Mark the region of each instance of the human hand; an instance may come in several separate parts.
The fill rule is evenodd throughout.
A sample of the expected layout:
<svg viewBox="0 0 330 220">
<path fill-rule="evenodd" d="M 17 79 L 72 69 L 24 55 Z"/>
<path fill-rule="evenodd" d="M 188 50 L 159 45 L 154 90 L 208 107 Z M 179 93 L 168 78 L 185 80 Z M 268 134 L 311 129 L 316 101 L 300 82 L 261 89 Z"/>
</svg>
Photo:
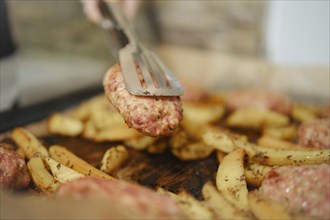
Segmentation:
<svg viewBox="0 0 330 220">
<path fill-rule="evenodd" d="M 81 0 L 85 14 L 86 14 L 87 18 L 93 22 L 98 23 L 101 21 L 101 15 L 98 8 L 98 0 Z M 135 16 L 139 5 L 139 0 L 117 0 L 112 2 L 117 2 L 122 9 L 127 18 L 130 20 L 134 19 Z M 110 2 L 110 0 L 103 0 L 106 2 Z"/>
</svg>

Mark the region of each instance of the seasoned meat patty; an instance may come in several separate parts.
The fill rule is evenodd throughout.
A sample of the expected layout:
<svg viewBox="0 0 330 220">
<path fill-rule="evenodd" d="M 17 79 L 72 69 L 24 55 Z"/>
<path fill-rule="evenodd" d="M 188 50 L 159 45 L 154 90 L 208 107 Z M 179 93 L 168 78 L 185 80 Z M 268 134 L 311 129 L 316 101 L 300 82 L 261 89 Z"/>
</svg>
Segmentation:
<svg viewBox="0 0 330 220">
<path fill-rule="evenodd" d="M 30 180 L 31 180 L 23 157 L 16 152 L 16 151 L 12 149 L 10 145 L 5 144 L 1 143 L 0 146 L 0 184 L 2 188 L 9 189 L 20 189 L 25 187 L 29 184 Z"/>
<path fill-rule="evenodd" d="M 162 136 L 171 135 L 178 126 L 182 118 L 182 109 L 180 97 L 150 97 L 136 96 L 131 94 L 126 90 L 122 74 L 120 65 L 116 63 L 106 74 L 104 78 L 103 83 L 106 95 L 112 104 L 116 107 L 117 111 L 121 114 L 128 126 L 132 127 L 145 134 L 151 136 Z"/>
<path fill-rule="evenodd" d="M 330 166 L 326 163 L 321 165 L 286 166 L 273 169 L 267 176 L 259 190 L 263 195 L 289 207 L 291 211 L 300 213 L 316 219 L 330 218 Z"/>
<path fill-rule="evenodd" d="M 138 218 L 144 218 L 157 219 L 161 218 L 166 219 L 183 217 L 176 203 L 168 197 L 164 196 L 144 187 L 123 181 L 117 180 L 109 180 L 87 177 L 74 180 L 60 186 L 56 192 L 56 197 L 61 197 L 78 199 L 91 198 L 98 198 L 107 199 L 110 204 L 116 204 L 131 216 Z"/>
<path fill-rule="evenodd" d="M 259 89 L 247 89 L 243 90 L 239 90 L 229 93 L 226 98 L 226 104 L 229 109 L 233 110 L 241 108 L 250 107 L 261 109 L 266 109 L 276 111 L 285 114 L 289 114 L 291 111 L 292 104 L 290 100 L 276 93 L 267 90 Z"/>
<path fill-rule="evenodd" d="M 308 122 L 304 123 L 299 126 L 297 134 L 298 134 L 298 140 L 300 144 L 305 146 L 322 149 L 329 149 L 330 147 L 330 118 L 327 118 L 323 119 L 318 119 Z"/>
</svg>

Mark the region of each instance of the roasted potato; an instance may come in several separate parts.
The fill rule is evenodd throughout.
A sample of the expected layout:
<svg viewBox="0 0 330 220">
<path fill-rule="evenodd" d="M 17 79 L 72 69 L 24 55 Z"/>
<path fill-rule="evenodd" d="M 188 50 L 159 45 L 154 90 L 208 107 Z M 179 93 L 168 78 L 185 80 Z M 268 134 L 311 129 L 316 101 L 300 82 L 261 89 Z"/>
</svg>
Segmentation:
<svg viewBox="0 0 330 220">
<path fill-rule="evenodd" d="M 89 164 L 85 161 L 80 158 L 64 147 L 57 145 L 52 145 L 49 149 L 49 151 L 51 158 L 68 167 L 78 172 L 87 176 L 89 176 L 108 179 L 112 179 L 114 178 L 106 174 Z"/>
<path fill-rule="evenodd" d="M 118 145 L 107 150 L 104 155 L 101 162 L 100 166 L 100 170 L 105 173 L 110 174 L 119 167 L 127 160 L 129 155 L 127 150 L 124 146 L 120 145 Z"/>
<path fill-rule="evenodd" d="M 237 149 L 225 156 L 221 162 L 218 169 L 216 179 L 216 185 L 218 189 L 225 198 L 240 210 L 249 211 L 248 194 L 247 186 L 246 184 L 244 172 L 244 149 Z"/>
<path fill-rule="evenodd" d="M 63 114 L 59 113 L 54 113 L 48 118 L 48 122 L 47 123 L 48 129 L 51 133 L 56 134 L 67 136 L 73 136 L 71 137 L 77 136 L 83 131 L 84 127 L 83 123 L 80 121 Z"/>
<path fill-rule="evenodd" d="M 15 128 L 11 133 L 11 138 L 17 145 L 17 146 L 23 150 L 25 156 L 29 159 L 33 158 L 34 156 L 38 155 L 42 157 L 48 157 L 49 155 L 47 150 L 45 146 L 39 141 L 37 137 L 34 136 L 31 132 L 24 128 Z"/>
<path fill-rule="evenodd" d="M 236 110 L 234 112 L 230 114 L 226 120 L 226 125 L 230 127 L 248 128 L 253 129 L 260 129 L 266 127 L 276 127 L 285 126 L 289 124 L 289 117 L 287 116 L 274 111 L 251 108 L 244 108 Z"/>
</svg>

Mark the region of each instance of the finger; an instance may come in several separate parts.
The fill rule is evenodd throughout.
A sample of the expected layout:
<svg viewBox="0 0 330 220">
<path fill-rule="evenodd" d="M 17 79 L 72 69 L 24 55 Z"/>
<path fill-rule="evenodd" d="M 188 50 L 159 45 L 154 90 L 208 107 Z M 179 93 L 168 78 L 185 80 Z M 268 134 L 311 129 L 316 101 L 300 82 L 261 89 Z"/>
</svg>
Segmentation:
<svg viewBox="0 0 330 220">
<path fill-rule="evenodd" d="M 133 20 L 135 18 L 139 5 L 139 0 L 121 0 L 120 2 L 124 12 L 126 16 L 129 20 Z"/>
<path fill-rule="evenodd" d="M 87 18 L 93 22 L 98 23 L 101 21 L 101 15 L 98 8 L 98 1 L 96 0 L 81 0 L 81 1 L 83 5 L 83 9 L 85 14 L 86 14 Z"/>
</svg>

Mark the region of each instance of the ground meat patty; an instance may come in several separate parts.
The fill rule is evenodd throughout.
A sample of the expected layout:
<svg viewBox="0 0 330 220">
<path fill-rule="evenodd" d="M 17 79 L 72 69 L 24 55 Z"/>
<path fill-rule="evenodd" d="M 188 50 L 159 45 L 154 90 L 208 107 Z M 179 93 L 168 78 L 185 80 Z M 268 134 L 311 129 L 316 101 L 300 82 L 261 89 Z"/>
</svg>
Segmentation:
<svg viewBox="0 0 330 220">
<path fill-rule="evenodd" d="M 0 144 L 0 184 L 2 188 L 9 189 L 20 189 L 26 187 L 29 183 L 31 179 L 28 173 L 24 158 L 11 148 L 11 146 L 6 144 Z"/>
<path fill-rule="evenodd" d="M 231 110 L 235 110 L 241 108 L 249 107 L 261 109 L 266 109 L 276 111 L 285 114 L 289 114 L 291 111 L 292 104 L 290 100 L 276 93 L 267 90 L 259 89 L 246 89 L 244 90 L 240 90 L 232 92 L 227 95 L 226 100 L 227 107 Z"/>
<path fill-rule="evenodd" d="M 56 196 L 57 198 L 61 197 L 79 199 L 92 198 L 102 198 L 108 200 L 110 204 L 115 204 L 130 216 L 133 216 L 138 219 L 146 218 L 155 219 L 159 219 L 178 218 L 183 217 L 180 210 L 175 202 L 171 198 L 164 196 L 144 187 L 123 181 L 117 180 L 109 180 L 87 177 L 74 180 L 60 186 L 56 192 Z M 117 216 L 108 216 L 111 217 L 119 217 Z"/>
<path fill-rule="evenodd" d="M 106 74 L 103 83 L 106 95 L 110 101 L 116 108 L 123 117 L 128 126 L 132 127 L 145 134 L 151 136 L 162 136 L 171 135 L 178 126 L 182 118 L 182 109 L 181 102 L 179 97 L 145 97 L 132 95 L 127 91 L 125 87 L 120 65 L 116 63 Z"/>
<path fill-rule="evenodd" d="M 326 163 L 321 165 L 286 166 L 277 168 L 271 171 L 263 182 L 259 190 L 263 195 L 289 207 L 291 211 L 310 216 L 317 219 L 322 218 L 330 218 L 330 166 Z"/>
<path fill-rule="evenodd" d="M 298 136 L 298 140 L 301 145 L 322 149 L 329 149 L 330 147 L 330 118 L 326 118 L 324 119 L 318 119 L 308 122 L 304 123 L 299 126 L 297 134 Z"/>
</svg>

